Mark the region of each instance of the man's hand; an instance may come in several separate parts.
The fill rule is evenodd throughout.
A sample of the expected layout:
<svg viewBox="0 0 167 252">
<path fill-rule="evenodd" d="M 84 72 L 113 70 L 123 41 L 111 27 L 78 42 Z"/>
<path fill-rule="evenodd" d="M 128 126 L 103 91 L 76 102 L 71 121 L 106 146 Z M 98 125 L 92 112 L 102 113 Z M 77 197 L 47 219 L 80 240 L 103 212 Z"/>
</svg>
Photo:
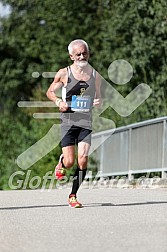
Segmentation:
<svg viewBox="0 0 167 252">
<path fill-rule="evenodd" d="M 94 99 L 93 104 L 93 106 L 98 107 L 102 106 L 101 105 L 101 100 L 99 99 Z"/>
<path fill-rule="evenodd" d="M 68 110 L 68 104 L 65 102 L 61 101 L 59 104 L 59 110 L 60 112 L 64 112 Z"/>
</svg>

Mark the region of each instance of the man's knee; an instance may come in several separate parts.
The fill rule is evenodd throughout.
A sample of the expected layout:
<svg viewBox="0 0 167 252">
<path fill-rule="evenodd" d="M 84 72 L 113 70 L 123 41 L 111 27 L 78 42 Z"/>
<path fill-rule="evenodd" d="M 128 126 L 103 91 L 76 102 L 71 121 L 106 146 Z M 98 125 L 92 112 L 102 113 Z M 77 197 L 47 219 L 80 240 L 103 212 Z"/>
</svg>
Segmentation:
<svg viewBox="0 0 167 252">
<path fill-rule="evenodd" d="M 78 156 L 78 165 L 81 170 L 83 170 L 87 168 L 88 157 L 86 156 Z"/>
<path fill-rule="evenodd" d="M 74 158 L 66 157 L 64 157 L 63 161 L 65 168 L 71 168 L 74 164 L 74 160 L 75 162 Z"/>
</svg>

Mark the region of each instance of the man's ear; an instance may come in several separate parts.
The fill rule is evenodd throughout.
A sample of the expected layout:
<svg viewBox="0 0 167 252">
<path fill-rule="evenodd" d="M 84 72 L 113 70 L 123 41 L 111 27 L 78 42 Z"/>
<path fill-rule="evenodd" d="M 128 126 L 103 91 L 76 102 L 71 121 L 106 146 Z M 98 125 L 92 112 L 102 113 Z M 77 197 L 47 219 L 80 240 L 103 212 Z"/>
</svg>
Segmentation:
<svg viewBox="0 0 167 252">
<path fill-rule="evenodd" d="M 74 59 L 73 55 L 69 54 L 70 58 L 70 59 L 74 61 Z"/>
</svg>

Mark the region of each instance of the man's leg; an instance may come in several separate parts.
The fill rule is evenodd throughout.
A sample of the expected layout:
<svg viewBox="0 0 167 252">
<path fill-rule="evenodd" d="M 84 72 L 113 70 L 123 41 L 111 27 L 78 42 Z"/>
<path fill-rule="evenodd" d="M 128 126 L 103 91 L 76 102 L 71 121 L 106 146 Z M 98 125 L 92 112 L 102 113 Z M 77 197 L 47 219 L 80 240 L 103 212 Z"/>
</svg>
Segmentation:
<svg viewBox="0 0 167 252">
<path fill-rule="evenodd" d="M 69 196 L 69 205 L 73 207 L 79 207 L 83 206 L 76 200 L 76 195 L 78 190 L 86 175 L 87 167 L 88 157 L 88 153 L 90 148 L 90 144 L 89 144 L 85 142 L 80 142 L 78 145 L 78 165 L 73 177 L 73 181 L 72 190 Z"/>
<path fill-rule="evenodd" d="M 64 166 L 64 168 L 70 168 L 74 165 L 75 159 L 75 146 L 73 145 L 71 146 L 67 146 L 62 148 L 63 157 L 62 158 L 62 162 Z"/>
<path fill-rule="evenodd" d="M 61 180 L 64 178 L 65 174 L 65 168 L 71 168 L 73 166 L 75 159 L 75 146 L 67 146 L 62 148 L 62 155 L 60 157 L 58 165 L 56 166 L 55 173 L 56 179 Z"/>
<path fill-rule="evenodd" d="M 61 138 L 62 153 L 59 160 L 57 167 L 56 165 L 55 173 L 56 179 L 61 180 L 64 178 L 65 174 L 65 168 L 70 168 L 73 166 L 75 159 L 75 133 L 71 126 L 70 126 L 66 125 L 68 126 L 61 126 L 62 140 Z"/>
</svg>

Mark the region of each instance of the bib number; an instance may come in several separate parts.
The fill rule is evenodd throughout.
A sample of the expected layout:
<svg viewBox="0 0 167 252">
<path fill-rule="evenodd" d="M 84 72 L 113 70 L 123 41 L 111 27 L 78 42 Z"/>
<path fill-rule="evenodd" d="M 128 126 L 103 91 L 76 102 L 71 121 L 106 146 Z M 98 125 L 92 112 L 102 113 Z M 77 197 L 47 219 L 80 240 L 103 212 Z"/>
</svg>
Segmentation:
<svg viewBox="0 0 167 252">
<path fill-rule="evenodd" d="M 72 111 L 87 112 L 91 111 L 90 110 L 91 104 L 91 97 L 87 96 L 89 97 L 79 96 L 74 95 L 72 96 L 71 109 Z"/>
</svg>

